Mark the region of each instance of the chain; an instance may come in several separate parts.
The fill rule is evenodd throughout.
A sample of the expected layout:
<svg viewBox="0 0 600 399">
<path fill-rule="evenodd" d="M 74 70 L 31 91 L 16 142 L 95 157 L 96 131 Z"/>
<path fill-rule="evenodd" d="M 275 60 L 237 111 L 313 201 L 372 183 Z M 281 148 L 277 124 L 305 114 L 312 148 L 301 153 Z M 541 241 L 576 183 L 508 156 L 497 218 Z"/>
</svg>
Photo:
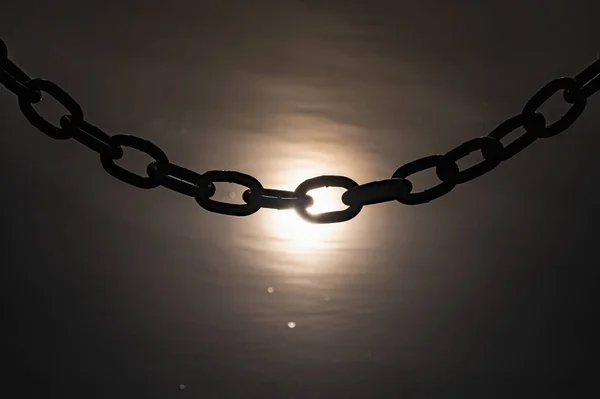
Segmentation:
<svg viewBox="0 0 600 399">
<path fill-rule="evenodd" d="M 56 140 L 74 139 L 98 154 L 103 168 L 112 176 L 135 187 L 149 189 L 161 186 L 181 194 L 194 198 L 201 207 L 211 212 L 235 216 L 249 216 L 262 208 L 279 209 L 293 209 L 305 220 L 315 223 L 336 223 L 349 220 L 358 215 L 364 206 L 392 201 L 408 205 L 424 204 L 448 194 L 457 186 L 486 174 L 539 139 L 553 137 L 568 129 L 582 114 L 589 98 L 600 89 L 600 58 L 573 78 L 563 77 L 552 80 L 537 92 L 524 106 L 522 112 L 503 122 L 486 136 L 473 138 L 444 154 L 427 156 L 408 163 L 397 169 L 390 179 L 372 182 L 360 185 L 348 177 L 326 175 L 309 179 L 299 184 L 293 192 L 265 188 L 255 177 L 235 171 L 214 170 L 200 174 L 170 162 L 166 154 L 154 144 L 136 136 L 119 134 L 111 136 L 86 121 L 81 106 L 67 93 L 51 81 L 31 78 L 9 59 L 6 44 L 0 38 L 0 82 L 17 97 L 22 114 L 38 130 Z M 322 187 L 339 187 L 347 189 L 342 196 L 342 202 L 347 206 L 345 210 L 313 214 L 307 210 L 315 201 L 307 192 Z M 145 153 L 155 160 L 147 166 L 147 176 L 140 176 L 114 163 L 123 157 L 123 147 L 129 147 Z M 43 93 L 53 97 L 68 111 L 57 126 L 44 119 L 32 106 L 42 101 Z M 212 200 L 217 182 L 235 183 L 247 187 L 242 197 L 244 204 L 234 204 Z M 571 107 L 558 121 L 548 125 L 544 116 L 538 111 L 551 97 L 559 92 L 563 92 L 563 98 Z M 408 177 L 434 167 L 440 184 L 416 193 Z M 485 160 L 461 171 L 456 162 L 479 150 Z M 525 132 L 505 147 L 500 140 L 521 127 Z"/>
</svg>

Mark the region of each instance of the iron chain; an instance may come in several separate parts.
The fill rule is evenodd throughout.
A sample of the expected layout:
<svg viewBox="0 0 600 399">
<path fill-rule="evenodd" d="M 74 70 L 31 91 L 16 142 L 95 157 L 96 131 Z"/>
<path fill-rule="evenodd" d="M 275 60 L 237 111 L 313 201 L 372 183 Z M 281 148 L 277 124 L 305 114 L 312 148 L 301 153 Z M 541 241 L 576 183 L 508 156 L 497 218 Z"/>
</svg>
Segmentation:
<svg viewBox="0 0 600 399">
<path fill-rule="evenodd" d="M 8 57 L 8 51 L 4 41 L 0 38 L 0 82 L 9 90 L 19 97 L 25 97 L 32 103 L 36 103 L 41 100 L 42 94 L 38 91 L 30 88 L 26 86 L 26 83 L 31 80 L 28 75 L 14 64 Z"/>
<path fill-rule="evenodd" d="M 198 186 L 212 184 L 216 182 L 223 182 L 236 183 L 244 186 L 254 193 L 260 193 L 263 189 L 262 184 L 255 178 L 249 175 L 240 172 L 230 171 L 215 170 L 207 172 L 199 177 L 197 182 L 195 182 Z M 222 214 L 236 216 L 248 216 L 256 212 L 260 209 L 260 205 L 258 201 L 251 200 L 242 205 L 237 204 L 233 204 L 217 201 L 212 199 L 206 195 L 198 195 L 194 197 L 200 206 L 209 211 Z"/>
<path fill-rule="evenodd" d="M 539 90 L 524 106 L 522 112 L 506 120 L 485 136 L 469 140 L 443 155 L 432 155 L 407 163 L 396 170 L 390 179 L 372 182 L 360 185 L 348 177 L 325 175 L 306 180 L 293 191 L 267 189 L 254 177 L 240 172 L 215 170 L 200 174 L 170 162 L 166 154 L 158 147 L 145 139 L 125 134 L 110 135 L 85 120 L 83 110 L 76 100 L 56 84 L 47 80 L 32 79 L 10 59 L 5 43 L 0 38 L 0 83 L 17 96 L 20 109 L 26 119 L 41 132 L 56 140 L 74 139 L 100 155 L 101 164 L 107 172 L 116 178 L 135 187 L 149 189 L 161 186 L 181 194 L 194 198 L 201 207 L 211 212 L 235 216 L 249 216 L 262 208 L 279 209 L 294 209 L 305 220 L 315 223 L 336 223 L 349 220 L 358 215 L 364 206 L 392 201 L 408 205 L 424 204 L 445 195 L 456 187 L 490 172 L 503 162 L 524 150 L 538 139 L 556 136 L 569 128 L 582 114 L 590 97 L 600 90 L 600 58 L 572 78 L 562 77 L 551 81 Z M 347 189 L 340 200 L 348 207 L 344 210 L 313 214 L 308 211 L 315 201 L 308 193 L 312 190 L 332 186 Z M 146 167 L 147 176 L 140 176 L 116 164 L 115 160 L 123 158 L 123 146 L 143 151 L 155 160 Z M 45 93 L 51 96 L 69 112 L 61 118 L 58 126 L 51 123 L 38 114 L 33 105 L 41 101 Z M 562 91 L 564 100 L 572 106 L 560 119 L 546 126 L 546 119 L 538 110 L 553 96 Z M 242 196 L 243 204 L 233 204 L 214 200 L 216 182 L 230 182 L 248 187 Z M 427 169 L 434 169 L 441 183 L 415 194 L 409 177 Z M 457 161 L 479 150 L 485 160 L 461 171 Z M 500 140 L 521 127 L 525 132 L 505 147 Z"/>
<path fill-rule="evenodd" d="M 26 81 L 25 85 L 28 89 L 40 92 L 44 92 L 53 97 L 70 112 L 69 119 L 76 124 L 83 122 L 84 118 L 83 112 L 79 104 L 63 90 L 55 84 L 49 81 L 40 79 L 34 79 Z M 67 139 L 71 138 L 71 131 L 62 127 L 58 127 L 53 125 L 37 113 L 29 96 L 25 95 L 19 95 L 18 100 L 19 106 L 24 116 L 32 125 L 50 137 L 59 140 Z"/>
<path fill-rule="evenodd" d="M 148 165 L 147 170 L 148 175 L 155 180 L 161 185 L 174 191 L 194 198 L 199 195 L 204 195 L 210 197 L 214 195 L 216 190 L 213 184 L 204 182 L 199 187 L 198 183 L 202 181 L 202 176 L 192 171 L 177 165 L 169 163 L 161 163 L 153 162 Z"/>
<path fill-rule="evenodd" d="M 317 223 L 336 223 L 346 221 L 355 217 L 362 209 L 363 205 L 359 203 L 349 204 L 345 210 L 328 212 L 317 214 L 309 213 L 305 204 L 297 203 L 295 207 L 296 211 L 300 217 L 310 222 Z M 300 198 L 305 197 L 309 191 L 324 187 L 337 187 L 346 188 L 347 191 L 358 187 L 358 183 L 347 177 L 341 176 L 325 175 L 314 178 L 305 180 L 295 189 L 295 197 Z"/>
<path fill-rule="evenodd" d="M 303 206 L 307 208 L 314 205 L 314 199 L 306 194 L 304 197 L 296 197 L 296 193 L 290 191 L 270 189 L 263 189 L 261 191 L 254 193 L 250 190 L 246 190 L 243 194 L 242 198 L 246 203 L 250 203 L 252 201 L 257 202 L 260 208 L 267 208 L 280 210 L 285 209 L 292 209 L 298 204 L 299 206 Z"/>
</svg>

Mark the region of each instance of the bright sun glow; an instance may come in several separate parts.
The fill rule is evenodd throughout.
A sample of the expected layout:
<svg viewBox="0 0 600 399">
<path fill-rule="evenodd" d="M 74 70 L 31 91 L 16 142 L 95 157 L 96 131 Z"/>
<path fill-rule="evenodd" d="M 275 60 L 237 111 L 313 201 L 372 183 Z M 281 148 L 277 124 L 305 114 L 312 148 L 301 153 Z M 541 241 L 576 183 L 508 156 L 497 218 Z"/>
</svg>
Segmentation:
<svg viewBox="0 0 600 399">
<path fill-rule="evenodd" d="M 310 250 L 323 249 L 330 246 L 331 242 L 336 240 L 335 234 L 341 227 L 337 224 L 319 225 L 310 223 L 299 217 L 294 211 L 287 210 L 269 212 L 269 217 L 268 224 L 272 234 L 279 239 L 286 242 L 290 249 L 301 250 Z M 311 213 L 317 213 L 334 211 L 342 209 L 346 207 L 341 201 L 341 196 L 345 189 L 333 188 L 321 188 L 313 190 L 308 193 L 314 200 L 314 205 L 307 209 Z"/>
<path fill-rule="evenodd" d="M 250 149 L 262 162 L 254 167 L 261 170 L 261 181 L 265 186 L 293 192 L 299 184 L 308 179 L 326 175 L 352 175 L 358 182 L 370 176 L 370 164 L 358 165 L 355 150 L 344 137 L 358 132 L 351 127 L 335 123 L 322 119 L 298 115 L 287 115 L 282 119 L 273 121 L 273 137 L 269 141 L 244 147 L 245 153 Z M 298 264 L 305 271 L 308 264 L 315 264 L 322 270 L 324 263 L 331 265 L 338 264 L 334 259 L 324 260 L 324 253 L 339 255 L 339 249 L 347 244 L 350 238 L 348 223 L 314 224 L 303 219 L 292 209 L 279 210 L 261 209 L 256 218 L 256 226 L 268 240 L 254 241 L 251 246 L 256 250 L 268 250 L 279 255 L 288 269 Z M 314 200 L 314 205 L 307 209 L 309 213 L 316 214 L 347 209 L 341 199 L 346 189 L 338 187 L 322 187 L 307 192 Z M 356 230 L 358 221 L 351 220 L 352 228 Z M 355 149 L 362 154 L 363 149 Z M 303 255 L 290 257 L 299 254 Z"/>
</svg>

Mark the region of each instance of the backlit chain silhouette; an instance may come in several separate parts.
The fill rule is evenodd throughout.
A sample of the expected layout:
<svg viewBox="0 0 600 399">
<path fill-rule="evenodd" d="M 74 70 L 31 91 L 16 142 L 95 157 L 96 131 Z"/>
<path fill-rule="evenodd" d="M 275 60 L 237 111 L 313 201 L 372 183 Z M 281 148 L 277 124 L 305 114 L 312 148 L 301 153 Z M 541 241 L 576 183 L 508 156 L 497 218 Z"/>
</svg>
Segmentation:
<svg viewBox="0 0 600 399">
<path fill-rule="evenodd" d="M 51 81 L 31 78 L 9 59 L 6 44 L 0 38 L 0 83 L 17 96 L 20 109 L 27 120 L 40 131 L 56 140 L 74 139 L 99 154 L 102 167 L 114 177 L 135 187 L 149 189 L 162 186 L 195 199 L 201 207 L 211 212 L 235 216 L 248 216 L 262 208 L 281 209 L 294 209 L 303 218 L 314 223 L 336 223 L 352 219 L 367 205 L 396 201 L 408 205 L 422 204 L 444 196 L 456 187 L 485 174 L 530 145 L 536 140 L 556 136 L 570 127 L 582 114 L 589 98 L 600 89 L 600 58 L 574 77 L 563 77 L 552 80 L 537 92 L 524 106 L 522 112 L 502 123 L 486 136 L 470 139 L 444 155 L 432 155 L 407 163 L 396 170 L 390 179 L 372 182 L 360 185 L 348 177 L 329 175 L 320 176 L 303 181 L 293 192 L 264 188 L 256 178 L 240 172 L 215 170 L 200 174 L 170 162 L 166 154 L 154 144 L 136 136 L 121 134 L 111 136 L 85 120 L 82 108 L 71 96 Z M 348 207 L 344 210 L 313 214 L 306 210 L 315 202 L 308 192 L 323 187 L 340 187 L 346 189 L 341 201 Z M 114 163 L 123 156 L 123 146 L 140 150 L 154 159 L 147 167 L 147 176 L 140 176 Z M 50 123 L 37 113 L 33 105 L 41 101 L 43 93 L 53 97 L 69 112 L 60 119 L 60 126 Z M 213 200 L 216 182 L 227 182 L 239 184 L 248 188 L 242 196 L 244 204 L 233 204 Z M 560 119 L 549 125 L 538 109 L 554 95 L 561 91 L 570 108 Z M 433 167 L 441 183 L 420 192 L 414 192 L 409 176 Z M 460 171 L 457 161 L 476 151 L 481 151 L 484 161 Z M 522 127 L 525 132 L 505 147 L 501 142 L 502 138 Z"/>
</svg>

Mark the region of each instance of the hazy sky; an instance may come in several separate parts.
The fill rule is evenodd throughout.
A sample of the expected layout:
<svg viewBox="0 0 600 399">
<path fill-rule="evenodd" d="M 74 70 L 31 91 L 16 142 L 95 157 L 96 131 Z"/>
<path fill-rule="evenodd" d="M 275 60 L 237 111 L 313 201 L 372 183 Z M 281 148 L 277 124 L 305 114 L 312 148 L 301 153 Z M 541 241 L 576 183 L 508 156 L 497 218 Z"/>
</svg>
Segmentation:
<svg viewBox="0 0 600 399">
<path fill-rule="evenodd" d="M 193 200 L 161 188 L 140 191 L 106 175 L 96 154 L 73 141 L 54 141 L 31 127 L 20 113 L 15 96 L 0 87 L 0 171 L 4 185 L 0 213 L 6 230 L 2 242 L 4 355 L 18 397 L 153 398 L 438 398 L 593 397 L 586 387 L 593 382 L 599 275 L 597 253 L 600 193 L 596 184 L 600 100 L 592 96 L 586 111 L 573 127 L 556 138 L 541 140 L 489 174 L 432 203 L 413 207 L 392 203 L 370 207 L 348 223 L 329 226 L 307 225 L 291 211 L 262 211 L 243 219 L 204 212 Z M 232 169 L 251 174 L 270 188 L 293 189 L 305 179 L 322 174 L 345 174 L 360 183 L 389 178 L 400 165 L 424 156 L 448 151 L 469 138 L 486 134 L 521 109 L 530 96 L 555 76 L 572 76 L 597 59 L 600 49 L 599 4 L 590 0 L 505 2 L 493 1 L 307 1 L 295 0 L 133 1 L 22 1 L 1 7 L 0 36 L 8 45 L 10 58 L 32 76 L 55 81 L 81 103 L 87 120 L 111 134 L 128 133 L 149 139 L 168 153 L 170 160 L 193 170 Z M 123 165 L 143 174 L 149 158 L 127 149 Z M 239 201 L 243 188 L 219 186 L 217 196 Z M 38 108 L 56 122 L 62 109 L 46 101 Z M 323 207 L 337 203 L 340 190 L 321 195 Z M 551 120 L 566 109 L 558 102 L 544 109 Z M 418 189 L 434 181 L 432 176 L 414 177 Z"/>
</svg>

